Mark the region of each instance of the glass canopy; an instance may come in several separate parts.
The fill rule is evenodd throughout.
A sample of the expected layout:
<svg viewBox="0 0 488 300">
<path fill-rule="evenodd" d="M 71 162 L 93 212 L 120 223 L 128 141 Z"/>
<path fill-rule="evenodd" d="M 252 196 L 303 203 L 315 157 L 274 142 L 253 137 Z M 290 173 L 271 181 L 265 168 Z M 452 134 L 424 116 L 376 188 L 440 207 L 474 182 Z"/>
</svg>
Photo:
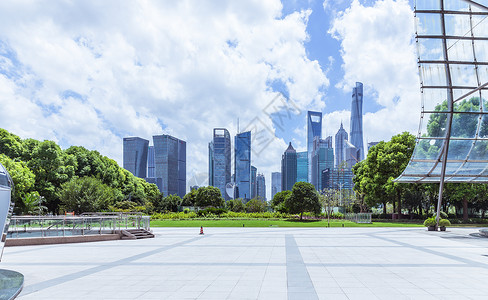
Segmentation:
<svg viewBox="0 0 488 300">
<path fill-rule="evenodd" d="M 413 155 L 407 167 L 396 181 L 414 183 L 465 182 L 488 182 L 488 4 L 488 0 L 469 1 L 465 0 L 422 0 L 416 2 L 415 11 L 416 36 L 419 68 L 421 84 L 422 110 L 419 131 Z"/>
</svg>

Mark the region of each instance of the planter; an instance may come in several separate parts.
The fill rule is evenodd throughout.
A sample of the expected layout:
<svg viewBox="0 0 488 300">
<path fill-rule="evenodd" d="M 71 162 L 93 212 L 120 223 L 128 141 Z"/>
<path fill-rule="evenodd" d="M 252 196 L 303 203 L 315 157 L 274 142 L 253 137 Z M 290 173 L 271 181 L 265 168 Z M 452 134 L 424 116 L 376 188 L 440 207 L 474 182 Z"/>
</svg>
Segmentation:
<svg viewBox="0 0 488 300">
<path fill-rule="evenodd" d="M 445 226 L 441 226 L 440 229 L 440 231 L 446 231 L 446 227 Z"/>
<path fill-rule="evenodd" d="M 436 230 L 435 226 L 428 226 L 428 231 L 436 231 Z"/>
</svg>

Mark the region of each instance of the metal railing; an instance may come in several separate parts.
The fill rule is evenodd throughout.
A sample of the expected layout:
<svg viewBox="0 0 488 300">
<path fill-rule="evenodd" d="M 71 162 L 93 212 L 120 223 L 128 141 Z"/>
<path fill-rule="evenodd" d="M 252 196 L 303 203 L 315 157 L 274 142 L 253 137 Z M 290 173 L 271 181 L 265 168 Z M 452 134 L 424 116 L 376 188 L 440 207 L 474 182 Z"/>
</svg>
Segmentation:
<svg viewBox="0 0 488 300">
<path fill-rule="evenodd" d="M 372 213 L 346 213 L 345 215 L 345 219 L 356 223 L 372 223 Z"/>
<path fill-rule="evenodd" d="M 83 214 L 79 216 L 13 216 L 10 222 L 10 226 L 6 238 L 40 237 L 61 236 L 87 235 L 104 234 L 110 234 L 114 233 L 118 230 L 132 228 L 150 230 L 150 217 L 135 213 L 92 213 L 88 214 Z"/>
</svg>

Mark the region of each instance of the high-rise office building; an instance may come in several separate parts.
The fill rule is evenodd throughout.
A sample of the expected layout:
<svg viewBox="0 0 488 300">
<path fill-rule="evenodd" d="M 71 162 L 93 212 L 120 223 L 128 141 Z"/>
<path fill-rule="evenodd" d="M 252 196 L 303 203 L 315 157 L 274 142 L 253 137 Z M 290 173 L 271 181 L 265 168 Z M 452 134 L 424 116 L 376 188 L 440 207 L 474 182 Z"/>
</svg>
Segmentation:
<svg viewBox="0 0 488 300">
<path fill-rule="evenodd" d="M 282 177 L 282 191 L 288 190 L 292 190 L 293 186 L 297 181 L 297 155 L 296 151 L 293 147 L 290 142 L 288 147 L 282 156 L 281 167 L 282 173 L 281 171 Z"/>
<path fill-rule="evenodd" d="M 368 153 L 371 148 L 372 147 L 380 143 L 378 142 L 368 142 L 367 145 Z"/>
<path fill-rule="evenodd" d="M 164 196 L 175 194 L 182 198 L 183 198 L 186 193 L 186 142 L 178 139 L 169 135 L 158 135 L 153 137 L 154 150 L 155 158 L 155 172 L 156 178 L 162 178 L 162 192 Z"/>
<path fill-rule="evenodd" d="M 257 198 L 261 200 L 262 201 L 266 201 L 266 191 L 265 176 L 262 174 L 257 174 L 257 180 L 256 178 L 257 186 Z"/>
<path fill-rule="evenodd" d="M 228 130 L 224 128 L 215 128 L 213 131 L 213 140 L 209 144 L 209 185 L 220 189 L 222 197 L 226 200 L 230 199 L 226 192 L 226 185 L 231 182 L 231 139 Z"/>
<path fill-rule="evenodd" d="M 352 96 L 351 111 L 350 134 L 350 142 L 358 149 L 360 161 L 364 159 L 363 129 L 362 120 L 362 115 L 363 93 L 363 84 L 359 82 L 356 82 L 356 87 L 353 88 Z"/>
<path fill-rule="evenodd" d="M 360 159 L 360 150 L 356 148 L 353 144 L 348 141 L 345 141 L 344 146 L 344 152 L 345 156 L 344 161 L 346 162 L 345 164 L 345 168 L 348 169 L 352 169 L 352 168 Z"/>
<path fill-rule="evenodd" d="M 147 170 L 148 153 L 149 141 L 138 137 L 128 137 L 123 139 L 123 168 L 127 170 L 137 177 L 142 178 L 146 178 Z"/>
<path fill-rule="evenodd" d="M 332 146 L 332 137 L 330 136 L 325 139 L 321 139 L 317 137 L 314 139 L 312 161 L 312 183 L 318 191 L 322 191 L 324 189 L 322 177 L 324 169 L 333 169 L 334 165 L 334 152 Z"/>
<path fill-rule="evenodd" d="M 251 197 L 252 199 L 256 198 L 258 194 L 257 193 L 257 168 L 253 166 L 251 166 Z"/>
<path fill-rule="evenodd" d="M 272 180 L 271 195 L 271 199 L 273 199 L 275 194 L 279 192 L 281 192 L 281 173 L 279 172 L 272 172 Z"/>
<path fill-rule="evenodd" d="M 149 146 L 148 148 L 147 167 L 147 177 L 150 178 L 154 178 L 155 176 L 155 171 L 154 152 L 154 146 Z"/>
<path fill-rule="evenodd" d="M 235 136 L 235 156 L 234 169 L 236 189 L 236 198 L 241 198 L 247 200 L 251 200 L 251 135 L 251 131 L 239 133 Z"/>
<path fill-rule="evenodd" d="M 344 148 L 345 141 L 349 140 L 348 139 L 348 135 L 343 126 L 342 122 L 341 121 L 341 126 L 338 132 L 336 133 L 335 138 L 335 152 L 336 162 L 335 167 L 338 168 L 345 159 Z"/>
<path fill-rule="evenodd" d="M 297 182 L 303 181 L 304 182 L 309 182 L 308 177 L 308 168 L 309 162 L 308 157 L 308 153 L 309 152 L 306 151 L 302 152 L 297 152 Z"/>
<path fill-rule="evenodd" d="M 313 140 L 315 136 L 321 138 L 322 124 L 322 113 L 320 112 L 308 111 L 307 118 L 307 135 L 308 169 L 308 173 L 307 178 L 308 178 L 307 182 L 311 182 L 311 175 L 312 171 L 310 162 L 311 162 L 313 147 Z"/>
</svg>

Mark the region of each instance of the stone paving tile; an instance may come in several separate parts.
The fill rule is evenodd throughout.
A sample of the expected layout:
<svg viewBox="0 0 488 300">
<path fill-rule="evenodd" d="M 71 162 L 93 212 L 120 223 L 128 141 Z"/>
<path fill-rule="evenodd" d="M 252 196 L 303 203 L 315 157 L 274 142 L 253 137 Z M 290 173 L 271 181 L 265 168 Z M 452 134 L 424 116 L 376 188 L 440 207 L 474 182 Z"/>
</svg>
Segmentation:
<svg viewBox="0 0 488 300">
<path fill-rule="evenodd" d="M 155 239 L 41 246 L 13 247 L 5 248 L 1 267 L 24 273 L 25 285 L 18 299 L 251 299 L 479 299 L 485 299 L 488 294 L 488 256 L 488 239 L 474 238 L 468 235 L 478 230 L 457 228 L 445 234 L 429 233 L 422 228 L 205 228 L 205 236 L 199 236 L 196 228 L 155 228 Z"/>
</svg>

